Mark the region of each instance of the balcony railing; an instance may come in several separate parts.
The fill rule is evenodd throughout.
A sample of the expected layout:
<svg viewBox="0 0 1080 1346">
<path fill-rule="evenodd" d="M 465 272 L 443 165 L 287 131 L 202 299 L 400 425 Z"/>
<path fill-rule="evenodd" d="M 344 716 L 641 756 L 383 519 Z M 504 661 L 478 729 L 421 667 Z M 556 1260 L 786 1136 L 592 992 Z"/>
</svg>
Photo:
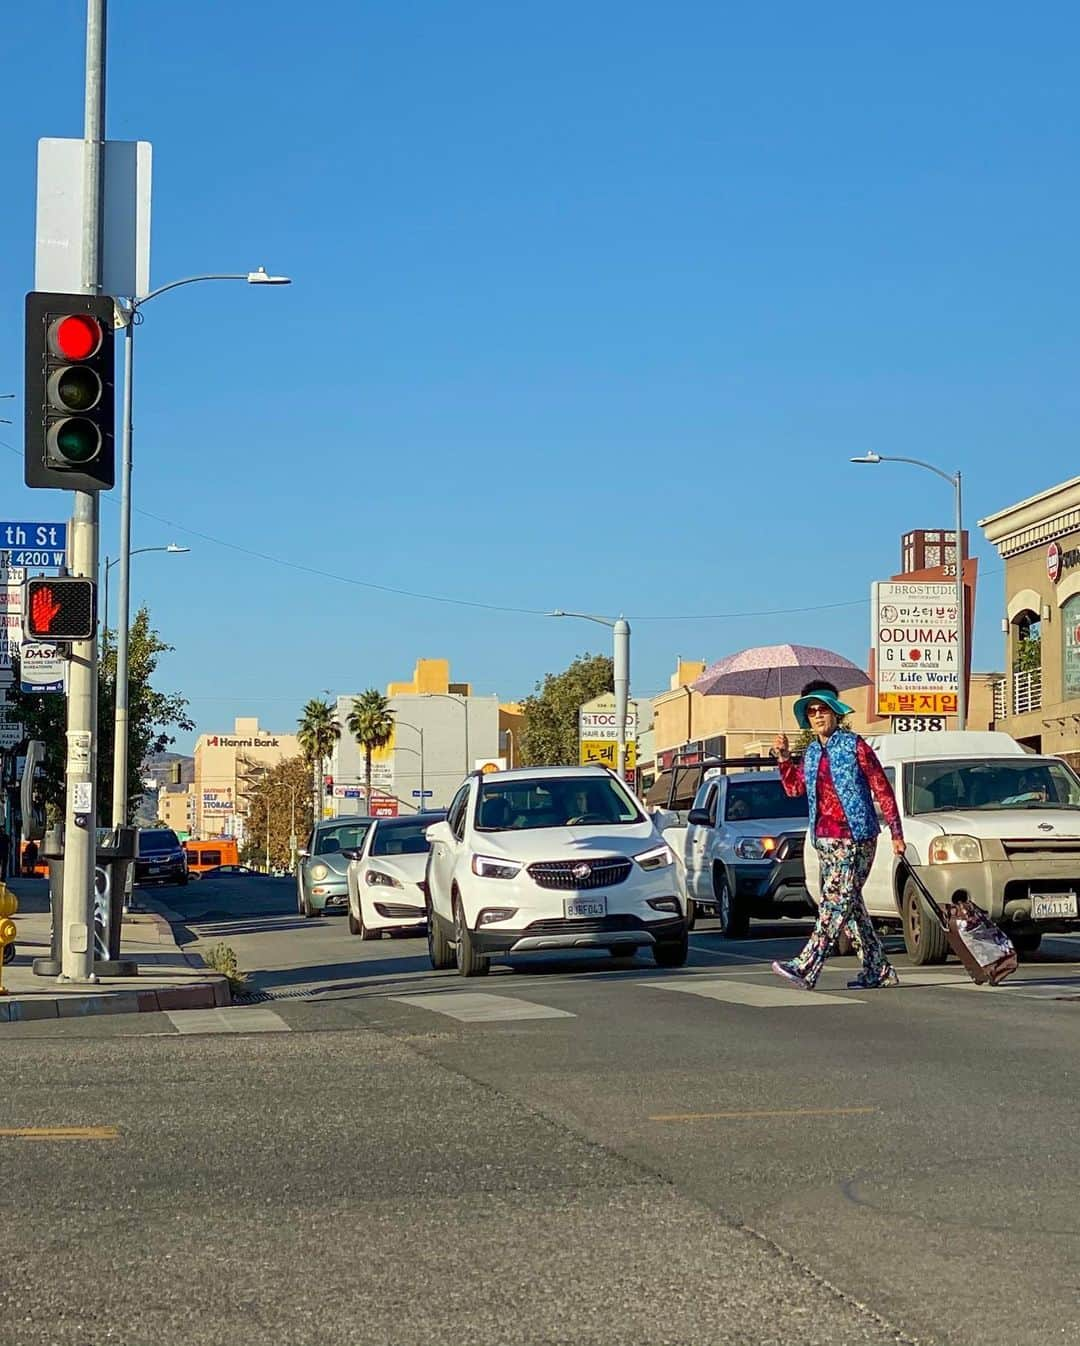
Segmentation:
<svg viewBox="0 0 1080 1346">
<path fill-rule="evenodd" d="M 1011 714 L 1020 715 L 1040 709 L 1042 704 L 1041 691 L 1041 668 L 1028 671 L 1016 672 L 1012 674 L 1012 697 Z"/>
<path fill-rule="evenodd" d="M 994 682 L 992 687 L 993 699 L 993 718 L 995 722 L 1003 720 L 1008 716 L 1008 681 L 1005 677 Z"/>
</svg>

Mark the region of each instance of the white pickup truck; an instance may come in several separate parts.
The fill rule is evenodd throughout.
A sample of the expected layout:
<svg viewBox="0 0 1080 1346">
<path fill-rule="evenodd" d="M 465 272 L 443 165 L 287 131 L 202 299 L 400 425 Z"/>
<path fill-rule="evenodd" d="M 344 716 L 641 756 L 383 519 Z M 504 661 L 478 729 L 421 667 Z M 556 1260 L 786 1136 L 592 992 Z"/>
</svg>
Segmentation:
<svg viewBox="0 0 1080 1346">
<path fill-rule="evenodd" d="M 1060 758 L 1030 755 L 1006 733 L 970 732 L 899 733 L 868 737 L 894 787 L 908 847 L 906 855 L 936 899 L 944 904 L 962 889 L 1009 933 L 1020 952 L 1036 951 L 1045 931 L 1080 930 L 1080 779 Z M 944 962 L 948 952 L 945 934 L 897 863 L 885 827 L 864 892 L 868 912 L 878 925 L 902 928 L 908 952 L 915 964 Z M 816 851 L 807 844 L 804 858 L 807 887 L 816 898 L 820 878 Z"/>
</svg>

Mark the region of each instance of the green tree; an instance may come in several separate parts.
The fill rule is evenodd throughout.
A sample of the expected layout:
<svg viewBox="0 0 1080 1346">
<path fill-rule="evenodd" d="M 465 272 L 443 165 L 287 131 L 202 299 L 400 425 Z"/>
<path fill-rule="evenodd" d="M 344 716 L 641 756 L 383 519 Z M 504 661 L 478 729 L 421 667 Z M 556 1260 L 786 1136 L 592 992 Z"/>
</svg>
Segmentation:
<svg viewBox="0 0 1080 1346">
<path fill-rule="evenodd" d="M 324 765 L 341 735 L 341 728 L 334 715 L 334 707 L 328 702 L 314 697 L 305 706 L 301 717 L 298 722 L 298 738 L 303 756 L 313 774 L 313 806 L 317 817 L 321 819 L 324 811 Z"/>
<path fill-rule="evenodd" d="M 181 694 L 158 691 L 151 682 L 161 655 L 173 651 L 150 624 L 149 611 L 144 605 L 136 613 L 129 633 L 129 763 L 127 789 L 127 816 L 130 821 L 144 792 L 142 781 L 145 760 L 167 749 L 176 740 L 172 730 L 190 731 L 196 728 L 188 712 L 188 702 Z M 30 739 L 40 739 L 45 745 L 45 790 L 50 821 L 62 819 L 65 810 L 66 702 L 63 696 L 19 693 L 19 668 L 16 660 L 12 701 Z M 107 642 L 99 666 L 98 691 L 98 818 L 105 823 L 110 819 L 113 762 L 116 661 L 115 641 Z"/>
<path fill-rule="evenodd" d="M 250 794 L 248 811 L 245 822 L 245 840 L 241 855 L 244 862 L 263 868 L 266 858 L 267 818 L 269 814 L 269 855 L 271 868 L 291 868 L 294 860 L 292 837 L 296 836 L 298 846 L 302 844 L 312 825 L 311 764 L 303 755 L 281 761 L 265 773 Z"/>
<path fill-rule="evenodd" d="M 391 741 L 394 731 L 394 719 L 387 698 L 376 689 L 372 687 L 353 700 L 352 708 L 347 719 L 347 727 L 364 753 L 365 763 L 365 780 L 367 809 L 370 816 L 371 810 L 372 780 L 372 756 L 374 751 L 384 747 Z"/>
<path fill-rule="evenodd" d="M 586 654 L 578 657 L 562 673 L 548 674 L 536 687 L 536 692 L 523 701 L 524 725 L 517 757 L 520 765 L 577 765 L 579 758 L 578 733 L 578 713 L 581 705 L 597 696 L 614 691 L 613 660 L 607 655 Z"/>
</svg>

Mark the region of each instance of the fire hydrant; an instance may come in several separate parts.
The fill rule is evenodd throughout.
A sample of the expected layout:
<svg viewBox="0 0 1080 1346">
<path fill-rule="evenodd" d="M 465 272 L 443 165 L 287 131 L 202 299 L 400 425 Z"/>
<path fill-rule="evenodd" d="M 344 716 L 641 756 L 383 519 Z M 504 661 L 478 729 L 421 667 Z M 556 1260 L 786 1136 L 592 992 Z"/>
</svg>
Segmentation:
<svg viewBox="0 0 1080 1346">
<path fill-rule="evenodd" d="M 10 993 L 2 984 L 2 969 L 6 947 L 14 942 L 17 934 L 15 923 L 11 918 L 18 909 L 17 897 L 4 883 L 0 882 L 0 995 L 6 995 Z"/>
</svg>

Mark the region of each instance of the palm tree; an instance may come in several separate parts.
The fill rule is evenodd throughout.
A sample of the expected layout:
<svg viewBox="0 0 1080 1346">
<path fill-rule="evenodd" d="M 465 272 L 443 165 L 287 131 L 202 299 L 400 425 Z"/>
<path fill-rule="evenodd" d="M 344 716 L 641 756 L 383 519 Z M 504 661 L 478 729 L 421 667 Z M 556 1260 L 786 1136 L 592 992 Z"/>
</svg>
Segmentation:
<svg viewBox="0 0 1080 1346">
<path fill-rule="evenodd" d="M 367 811 L 371 816 L 372 782 L 372 756 L 374 751 L 384 747 L 391 741 L 394 731 L 394 719 L 387 698 L 372 687 L 353 700 L 352 709 L 347 720 L 347 728 L 364 752 Z"/>
<path fill-rule="evenodd" d="M 334 709 L 330 702 L 315 698 L 307 703 L 298 722 L 298 740 L 304 757 L 311 764 L 313 773 L 313 789 L 314 817 L 316 822 L 322 819 L 324 811 L 324 764 L 341 735 L 341 728 L 334 716 Z"/>
</svg>

